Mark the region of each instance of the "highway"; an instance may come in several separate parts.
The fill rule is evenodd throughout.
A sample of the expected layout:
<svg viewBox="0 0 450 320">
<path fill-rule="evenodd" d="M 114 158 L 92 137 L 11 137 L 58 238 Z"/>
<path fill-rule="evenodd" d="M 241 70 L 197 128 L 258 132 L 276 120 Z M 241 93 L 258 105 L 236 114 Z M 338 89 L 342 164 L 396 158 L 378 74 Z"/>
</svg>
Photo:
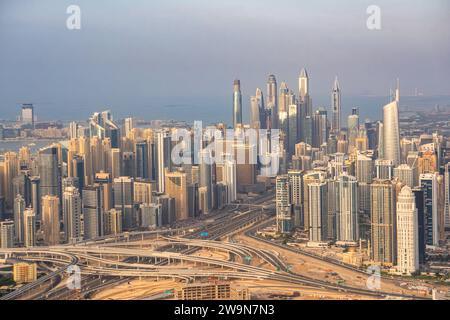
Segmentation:
<svg viewBox="0 0 450 320">
<path fill-rule="evenodd" d="M 337 292 L 342 292 L 378 298 L 395 297 L 410 299 L 418 299 L 418 297 L 340 285 L 311 278 L 291 272 L 276 250 L 259 249 L 245 244 L 225 241 L 234 234 L 243 233 L 255 240 L 263 242 L 272 246 L 292 251 L 301 254 L 296 250 L 253 235 L 257 229 L 273 222 L 273 210 L 267 211 L 273 198 L 272 194 L 256 199 L 252 206 L 240 205 L 240 209 L 209 216 L 207 225 L 197 225 L 193 231 L 192 225 L 170 230 L 162 230 L 124 233 L 115 237 L 105 237 L 80 243 L 46 247 L 0 249 L 0 254 L 11 257 L 32 261 L 44 261 L 58 268 L 35 281 L 1 298 L 4 300 L 25 297 L 40 288 L 44 283 L 62 276 L 68 266 L 77 264 L 80 268 L 83 278 L 82 283 L 83 291 L 77 293 L 82 297 L 87 297 L 95 292 L 135 278 L 174 279 L 188 283 L 201 279 L 213 277 L 223 279 L 268 280 Z M 77 296 L 62 285 L 42 294 L 38 298 L 59 299 Z M 226 260 L 211 256 L 193 255 L 199 250 L 206 250 L 210 252 L 221 252 L 230 258 Z M 264 264 L 260 266 L 253 265 L 254 260 Z M 362 273 L 360 269 L 352 270 Z M 336 261 L 326 261 L 331 264 Z"/>
</svg>

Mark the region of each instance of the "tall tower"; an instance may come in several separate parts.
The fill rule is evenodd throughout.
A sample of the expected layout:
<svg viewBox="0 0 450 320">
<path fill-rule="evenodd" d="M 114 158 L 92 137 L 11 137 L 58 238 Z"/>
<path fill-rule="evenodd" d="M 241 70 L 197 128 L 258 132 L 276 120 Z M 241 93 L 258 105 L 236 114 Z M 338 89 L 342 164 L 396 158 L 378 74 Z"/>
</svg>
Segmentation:
<svg viewBox="0 0 450 320">
<path fill-rule="evenodd" d="M 8 221 L 4 221 L 0 222 L 0 248 L 13 248 L 14 246 L 14 222 L 12 221 L 6 220 Z"/>
<path fill-rule="evenodd" d="M 56 145 L 52 145 L 39 151 L 39 165 L 40 187 L 40 193 L 41 197 L 48 195 L 59 196 L 59 183 L 60 177 L 58 165 L 58 149 Z"/>
<path fill-rule="evenodd" d="M 242 95 L 240 85 L 240 80 L 236 80 L 234 81 L 233 92 L 233 127 L 236 128 L 241 125 L 242 125 Z"/>
<path fill-rule="evenodd" d="M 395 191 L 394 184 L 389 180 L 375 179 L 371 185 L 371 256 L 374 262 L 386 265 L 393 265 L 395 262 L 395 250 L 396 244 L 394 240 L 395 208 Z"/>
<path fill-rule="evenodd" d="M 31 247 L 35 246 L 36 221 L 35 211 L 31 208 L 27 208 L 24 212 L 24 246 L 27 247 Z"/>
<path fill-rule="evenodd" d="M 277 89 L 278 91 L 276 77 L 273 75 L 269 75 L 267 86 L 267 90 L 266 123 L 267 129 L 278 129 L 278 98 Z"/>
<path fill-rule="evenodd" d="M 399 116 L 399 88 L 397 87 L 395 96 L 394 100 L 383 108 L 383 143 L 384 145 L 383 158 L 388 160 L 392 160 L 395 166 L 400 164 L 401 160 L 400 141 Z"/>
<path fill-rule="evenodd" d="M 23 216 L 25 208 L 25 201 L 21 194 L 19 194 L 15 197 L 14 202 L 14 214 L 15 236 L 15 242 L 18 243 L 22 243 L 24 239 L 24 218 Z"/>
<path fill-rule="evenodd" d="M 438 181 L 439 173 L 429 174 L 421 174 L 419 178 L 420 186 L 424 193 L 424 212 L 425 226 L 424 224 L 425 241 L 426 245 L 433 246 L 437 246 L 439 243 L 439 227 L 438 204 Z"/>
<path fill-rule="evenodd" d="M 104 223 L 103 219 L 104 215 L 103 187 L 100 185 L 94 185 L 92 186 L 88 186 L 83 189 L 82 198 L 82 207 L 84 227 L 84 239 L 90 239 L 98 237 L 103 235 Z M 120 197 L 116 200 L 119 201 Z"/>
<path fill-rule="evenodd" d="M 358 183 L 355 177 L 344 174 L 337 177 L 336 204 L 336 229 L 337 241 L 347 242 L 357 242 L 359 238 L 358 213 Z"/>
<path fill-rule="evenodd" d="M 415 202 L 415 197 L 410 187 L 404 186 L 399 194 L 397 202 L 397 268 L 401 273 L 410 275 L 419 269 L 419 257 L 418 234 L 418 223 L 417 210 Z"/>
<path fill-rule="evenodd" d="M 188 219 L 189 215 L 188 204 L 187 180 L 186 173 L 181 171 L 171 172 L 166 171 L 165 175 L 166 181 L 166 194 L 170 197 L 175 198 L 176 216 L 176 220 L 179 221 Z"/>
<path fill-rule="evenodd" d="M 44 242 L 48 245 L 55 245 L 59 244 L 60 236 L 60 231 L 59 208 L 59 197 L 51 195 L 47 195 L 42 197 L 42 224 L 41 229 L 43 230 L 43 234 Z"/>
<path fill-rule="evenodd" d="M 317 243 L 323 242 L 327 241 L 328 233 L 327 227 L 328 215 L 328 204 L 327 199 L 328 195 L 327 188 L 327 181 L 322 181 L 320 182 L 315 182 L 308 184 L 309 202 L 309 238 L 310 242 Z"/>
<path fill-rule="evenodd" d="M 135 209 L 134 206 L 134 179 L 129 177 L 120 177 L 113 180 L 114 204 L 116 210 L 120 210 L 122 212 L 122 216 L 123 224 L 122 222 L 123 229 L 129 229 L 135 227 L 137 222 Z"/>
<path fill-rule="evenodd" d="M 255 96 L 252 96 L 250 102 L 250 124 L 251 128 L 256 129 L 260 129 L 258 128 L 265 129 L 266 127 L 266 122 L 265 115 L 266 113 L 264 105 L 263 93 L 262 93 L 261 89 L 257 88 Z"/>
<path fill-rule="evenodd" d="M 450 162 L 444 166 L 444 188 L 445 192 L 444 197 L 445 209 L 444 207 L 445 223 L 446 227 L 450 227 Z"/>
<path fill-rule="evenodd" d="M 299 78 L 299 101 L 303 106 L 302 111 L 305 111 L 302 113 L 304 117 L 308 116 L 312 116 L 312 103 L 310 98 L 309 87 L 309 77 L 307 72 L 305 68 L 303 68 L 300 73 Z"/>
<path fill-rule="evenodd" d="M 81 237 L 81 215 L 82 207 L 80 194 L 77 187 L 70 186 L 66 188 L 63 194 L 62 206 L 63 204 L 63 220 L 65 241 L 68 243 L 71 243 L 80 239 Z"/>
<path fill-rule="evenodd" d="M 332 121 L 331 128 L 332 132 L 337 133 L 340 131 L 341 127 L 341 93 L 339 84 L 337 76 L 336 76 L 333 87 L 332 92 L 331 98 L 332 116 Z"/>
<path fill-rule="evenodd" d="M 291 232 L 292 228 L 292 207 L 290 201 L 290 186 L 289 177 L 286 175 L 276 177 L 276 217 L 277 231 L 282 234 L 286 234 Z"/>
</svg>

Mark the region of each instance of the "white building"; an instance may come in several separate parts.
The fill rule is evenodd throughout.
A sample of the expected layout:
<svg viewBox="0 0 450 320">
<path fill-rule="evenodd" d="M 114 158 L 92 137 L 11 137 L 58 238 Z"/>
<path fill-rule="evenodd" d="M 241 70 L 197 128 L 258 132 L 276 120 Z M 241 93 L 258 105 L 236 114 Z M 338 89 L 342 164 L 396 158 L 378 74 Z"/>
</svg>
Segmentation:
<svg viewBox="0 0 450 320">
<path fill-rule="evenodd" d="M 404 186 L 399 194 L 397 202 L 397 267 L 398 271 L 404 274 L 411 274 L 419 270 L 419 259 L 418 236 L 418 225 L 417 210 L 413 193 L 410 187 Z"/>
</svg>

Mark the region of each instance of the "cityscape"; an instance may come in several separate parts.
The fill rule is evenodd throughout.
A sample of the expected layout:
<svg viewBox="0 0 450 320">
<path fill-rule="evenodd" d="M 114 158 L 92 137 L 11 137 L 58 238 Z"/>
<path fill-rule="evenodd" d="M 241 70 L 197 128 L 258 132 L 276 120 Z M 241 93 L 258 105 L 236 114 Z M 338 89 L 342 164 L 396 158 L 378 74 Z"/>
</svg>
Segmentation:
<svg viewBox="0 0 450 320">
<path fill-rule="evenodd" d="M 84 119 L 67 116 L 63 107 L 56 113 L 45 113 L 40 109 L 44 102 L 23 101 L 0 109 L 0 300 L 450 300 L 450 95 L 423 95 L 408 78 L 408 90 L 404 89 L 401 75 L 382 85 L 386 94 L 374 112 L 380 117 L 371 119 L 362 105 L 343 105 L 349 84 L 338 75 L 327 79 L 327 103 L 316 103 L 312 79 L 316 71 L 300 61 L 290 67 L 294 75 L 274 74 L 266 70 L 259 87 L 251 88 L 242 77 L 228 78 L 226 117 L 219 111 L 213 121 L 192 121 L 179 115 L 176 107 L 166 109 L 165 119 L 155 118 L 152 114 L 136 116 L 124 106 L 119 115 L 108 107 L 98 106 Z M 296 82 L 280 81 L 284 77 Z M 13 108 L 15 117 L 8 116 Z M 351 79 L 356 83 L 365 79 Z"/>
</svg>

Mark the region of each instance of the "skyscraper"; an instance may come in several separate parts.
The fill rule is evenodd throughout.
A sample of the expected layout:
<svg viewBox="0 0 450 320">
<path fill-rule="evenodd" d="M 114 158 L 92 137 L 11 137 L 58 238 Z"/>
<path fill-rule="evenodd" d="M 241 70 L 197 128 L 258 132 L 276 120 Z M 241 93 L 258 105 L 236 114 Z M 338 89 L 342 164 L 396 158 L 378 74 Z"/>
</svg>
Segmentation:
<svg viewBox="0 0 450 320">
<path fill-rule="evenodd" d="M 408 187 L 413 188 L 415 187 L 414 182 L 415 181 L 414 176 L 414 172 L 412 168 L 408 165 L 406 164 L 402 164 L 395 168 L 394 169 L 394 177 L 397 178 Z"/>
<path fill-rule="evenodd" d="M 14 214 L 15 236 L 15 242 L 18 243 L 23 243 L 24 237 L 24 219 L 25 201 L 21 194 L 19 194 L 15 197 L 14 202 Z"/>
<path fill-rule="evenodd" d="M 56 245 L 60 243 L 60 226 L 59 213 L 60 209 L 59 198 L 53 195 L 46 195 L 42 197 L 42 222 L 41 229 L 43 232 L 43 237 L 45 244 L 50 245 Z"/>
<path fill-rule="evenodd" d="M 14 222 L 12 221 L 7 221 L 9 220 L 0 222 L 0 248 L 13 248 L 14 246 Z"/>
<path fill-rule="evenodd" d="M 336 188 L 336 195 L 335 193 L 336 201 L 336 240 L 340 242 L 349 243 L 356 243 L 359 238 L 358 213 L 358 183 L 355 177 L 344 174 L 337 177 Z"/>
<path fill-rule="evenodd" d="M 286 234 L 291 232 L 293 227 L 292 214 L 292 206 L 290 202 L 290 186 L 289 177 L 286 175 L 276 177 L 276 215 L 277 231 L 282 234 Z"/>
<path fill-rule="evenodd" d="M 134 179 L 129 177 L 120 177 L 115 179 L 113 183 L 114 197 L 114 209 L 122 211 L 122 226 L 124 230 L 132 228 L 136 226 L 137 220 L 136 213 L 134 205 Z"/>
<path fill-rule="evenodd" d="M 317 243 L 326 242 L 328 238 L 327 222 L 328 220 L 328 210 L 327 206 L 328 204 L 327 200 L 328 194 L 327 189 L 327 185 L 326 181 L 321 181 L 319 182 L 315 182 L 308 184 L 309 202 L 309 239 L 311 243 Z"/>
<path fill-rule="evenodd" d="M 419 257 L 418 234 L 418 224 L 417 209 L 415 203 L 415 197 L 409 186 L 404 186 L 398 196 L 397 205 L 397 266 L 399 272 L 406 274 L 412 274 L 419 270 Z"/>
<path fill-rule="evenodd" d="M 236 80 L 234 81 L 233 92 L 233 127 L 236 128 L 241 125 L 242 125 L 242 95 L 240 85 L 240 80 Z"/>
<path fill-rule="evenodd" d="M 83 189 L 82 198 L 82 208 L 84 228 L 84 239 L 92 239 L 103 235 L 104 227 L 104 212 L 103 189 L 101 185 L 94 185 L 92 186 L 88 186 Z"/>
<path fill-rule="evenodd" d="M 255 96 L 252 96 L 250 100 L 250 124 L 251 128 L 256 129 L 265 129 L 266 127 L 266 119 L 265 112 L 266 114 L 264 103 L 263 94 L 261 90 L 262 89 L 257 88 Z"/>
<path fill-rule="evenodd" d="M 444 205 L 445 223 L 446 227 L 450 227 L 450 162 L 444 166 Z"/>
<path fill-rule="evenodd" d="M 212 178 L 212 157 L 208 149 L 203 149 L 200 153 L 200 157 L 201 161 L 199 165 L 199 188 L 205 188 L 205 199 L 203 207 L 203 213 L 208 213 L 212 210 L 213 206 L 213 190 L 214 190 Z"/>
<path fill-rule="evenodd" d="M 420 186 L 424 193 L 424 203 L 425 235 L 425 239 L 426 245 L 433 246 L 437 246 L 439 243 L 439 228 L 438 223 L 439 219 L 438 214 L 438 172 L 433 174 L 421 174 L 419 178 Z"/>
<path fill-rule="evenodd" d="M 326 143 L 328 139 L 328 126 L 327 111 L 323 109 L 319 109 L 314 112 L 312 119 L 312 147 L 318 148 L 322 146 L 322 144 Z"/>
<path fill-rule="evenodd" d="M 383 107 L 383 113 L 383 158 L 387 160 L 392 160 L 395 166 L 401 164 L 400 139 L 399 116 L 399 88 L 397 87 L 395 98 L 392 102 Z"/>
<path fill-rule="evenodd" d="M 63 208 L 63 221 L 65 242 L 70 243 L 77 241 L 81 238 L 81 218 L 82 208 L 81 197 L 77 187 L 70 186 L 64 189 L 62 204 Z"/>
<path fill-rule="evenodd" d="M 25 247 L 31 247 L 35 246 L 36 222 L 36 217 L 33 209 L 31 208 L 27 208 L 24 212 L 24 238 L 23 242 Z"/>
<path fill-rule="evenodd" d="M 299 98 L 300 102 L 305 103 L 306 106 L 305 111 L 305 116 L 311 116 L 312 114 L 312 108 L 310 99 L 309 94 L 309 79 L 308 74 L 305 68 L 303 68 L 300 73 L 299 78 Z"/>
<path fill-rule="evenodd" d="M 290 195 L 292 207 L 293 221 L 293 227 L 304 227 L 303 212 L 303 171 L 295 170 L 288 171 L 290 190 Z"/>
<path fill-rule="evenodd" d="M 143 178 L 145 179 L 150 178 L 150 171 L 149 150 L 147 142 L 148 141 L 142 140 L 144 141 L 137 141 L 135 144 L 135 152 L 134 150 L 135 156 L 135 177 L 138 178 Z"/>
<path fill-rule="evenodd" d="M 331 100 L 332 114 L 332 118 L 331 131 L 335 133 L 339 132 L 341 128 L 341 93 L 339 84 L 337 76 L 336 76 L 333 87 L 332 91 Z"/>
<path fill-rule="evenodd" d="M 106 211 L 104 215 L 104 234 L 107 235 L 112 235 L 117 234 L 122 232 L 122 215 L 120 210 L 112 209 L 107 211 Z"/>
<path fill-rule="evenodd" d="M 34 108 L 33 104 L 22 104 L 21 116 L 21 120 L 22 124 L 31 126 L 31 128 L 34 128 Z"/>
<path fill-rule="evenodd" d="M 58 149 L 56 145 L 52 145 L 39 151 L 39 165 L 40 187 L 40 193 L 41 197 L 48 195 L 59 196 L 60 173 L 58 166 Z"/>
<path fill-rule="evenodd" d="M 395 211 L 396 207 L 395 194 L 395 185 L 389 180 L 375 179 L 371 185 L 371 256 L 374 262 L 384 265 L 393 265 L 395 262 L 395 250 L 396 246 L 394 228 L 395 222 Z"/>
<path fill-rule="evenodd" d="M 276 78 L 274 75 L 269 75 L 267 86 L 267 95 L 266 118 L 266 129 L 278 129 L 278 90 Z"/>
<path fill-rule="evenodd" d="M 188 211 L 188 195 L 187 188 L 186 173 L 181 171 L 177 171 L 175 172 L 166 172 L 166 194 L 170 197 L 175 198 L 176 218 L 177 221 L 184 220 L 188 219 L 189 216 Z"/>
</svg>

